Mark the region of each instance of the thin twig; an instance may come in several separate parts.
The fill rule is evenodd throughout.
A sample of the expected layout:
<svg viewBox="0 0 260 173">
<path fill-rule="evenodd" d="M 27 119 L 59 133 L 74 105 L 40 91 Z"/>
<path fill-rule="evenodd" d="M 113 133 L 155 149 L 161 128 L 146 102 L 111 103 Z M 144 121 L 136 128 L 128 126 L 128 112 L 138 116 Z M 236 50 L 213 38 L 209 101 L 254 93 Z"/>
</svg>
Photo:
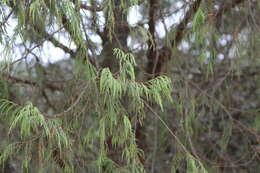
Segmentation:
<svg viewBox="0 0 260 173">
<path fill-rule="evenodd" d="M 180 145 L 184 152 L 189 153 L 190 153 L 186 147 L 184 146 L 180 140 L 169 127 L 166 123 L 153 109 L 147 102 L 143 100 L 144 103 L 147 108 L 158 118 L 169 132 L 171 135 L 172 136 L 173 136 L 179 145 Z"/>
<path fill-rule="evenodd" d="M 68 108 L 64 111 L 56 114 L 51 115 L 45 114 L 43 115 L 46 117 L 50 119 L 51 118 L 56 118 L 60 117 L 69 112 L 80 102 L 80 100 L 84 94 L 86 90 L 86 88 L 84 89 L 83 90 L 77 98 L 75 102 Z"/>
</svg>

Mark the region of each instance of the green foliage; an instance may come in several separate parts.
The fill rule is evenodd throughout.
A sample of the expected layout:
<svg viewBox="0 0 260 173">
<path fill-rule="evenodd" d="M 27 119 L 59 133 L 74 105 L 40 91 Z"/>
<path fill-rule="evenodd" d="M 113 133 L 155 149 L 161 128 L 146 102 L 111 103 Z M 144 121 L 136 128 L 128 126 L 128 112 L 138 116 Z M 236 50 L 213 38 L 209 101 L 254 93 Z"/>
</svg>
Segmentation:
<svg viewBox="0 0 260 173">
<path fill-rule="evenodd" d="M 171 172 L 213 172 L 257 172 L 259 168 L 257 164 L 259 159 L 257 154 L 259 143 L 260 122 L 259 113 L 259 23 L 256 16 L 259 16 L 259 2 L 253 1 L 248 4 L 245 0 L 215 1 L 174 1 L 168 0 L 154 1 L 132 0 L 75 1 L 67 0 L 1 0 L 0 5 L 0 42 L 3 48 L 0 65 L 0 166 L 13 166 L 22 172 L 129 172 Z M 56 55 L 49 46 L 63 51 L 66 58 L 54 63 L 46 63 L 45 57 L 56 59 Z M 133 9 L 138 10 L 137 22 L 132 26 L 129 16 Z M 154 74 L 148 74 L 153 65 Z M 179 22 L 175 21 L 176 16 L 181 16 Z M 130 54 L 130 49 L 135 55 Z"/>
<path fill-rule="evenodd" d="M 199 8 L 193 18 L 192 27 L 192 31 L 195 32 L 201 29 L 201 28 L 205 23 L 206 17 L 204 13 L 203 9 L 200 8 L 200 10 Z"/>
<path fill-rule="evenodd" d="M 192 156 L 191 155 L 187 157 L 187 172 L 192 173 L 208 173 L 200 161 L 197 160 Z"/>
<path fill-rule="evenodd" d="M 33 149 L 34 148 L 40 145 L 52 146 L 57 147 L 60 151 L 64 151 L 70 148 L 70 140 L 68 136 L 61 127 L 61 123 L 57 120 L 50 119 L 46 119 L 39 111 L 39 110 L 30 103 L 23 107 L 22 107 L 7 100 L 2 100 L 0 108 L 2 116 L 8 116 L 10 124 L 9 132 L 9 136 L 15 135 L 15 130 L 18 128 L 20 139 L 21 140 L 10 143 L 6 148 L 5 146 L 3 152 L 0 157 L 3 162 L 15 154 L 20 154 L 24 152 L 25 157 L 23 160 L 23 167 L 29 170 L 29 162 L 30 162 Z M 43 152 L 42 158 L 46 153 Z M 44 144 L 41 143 L 44 138 Z M 47 148 L 43 150 L 47 150 Z"/>
<path fill-rule="evenodd" d="M 146 98 L 157 103 L 162 107 L 162 96 L 168 96 L 169 101 L 171 98 L 169 96 L 171 92 L 171 81 L 166 77 L 159 77 L 145 83 L 135 81 L 134 65 L 136 64 L 133 55 L 129 54 L 130 53 L 126 54 L 119 49 L 115 49 L 114 53 L 116 57 L 120 63 L 120 70 L 115 78 L 108 68 L 102 69 L 100 76 L 100 93 L 103 97 L 103 112 L 107 112 L 107 115 L 100 115 L 101 117 L 99 125 L 99 130 L 100 146 L 101 150 L 100 157 L 104 154 L 106 150 L 104 145 L 107 135 L 112 135 L 112 144 L 115 146 L 124 146 L 122 157 L 127 160 L 128 165 L 129 163 L 134 168 L 140 168 L 140 162 L 138 159 L 139 152 L 136 145 L 131 123 L 129 118 L 131 111 L 133 115 L 139 117 L 143 117 L 144 102 L 144 98 Z M 129 96 L 132 100 L 131 105 L 133 110 L 126 109 L 121 101 L 124 96 Z M 119 132 L 117 131 L 119 123 L 121 131 Z"/>
<path fill-rule="evenodd" d="M 3 152 L 0 157 L 0 163 L 1 165 L 9 158 L 13 155 L 17 153 L 19 150 L 19 145 L 16 143 L 11 143 L 13 144 L 9 144 L 8 146 L 5 146 L 5 150 Z"/>
<path fill-rule="evenodd" d="M 137 82 L 136 80 L 134 67 L 136 63 L 132 54 L 128 53 L 126 54 L 119 49 L 115 49 L 114 54 L 120 63 L 120 70 L 118 74 L 112 74 L 108 68 L 104 68 L 100 73 L 99 88 L 99 92 L 100 102 L 97 102 L 98 114 L 97 122 L 98 126 L 94 126 L 88 129 L 85 138 L 85 143 L 93 143 L 93 140 L 99 143 L 99 155 L 97 158 L 99 170 L 105 170 L 110 172 L 115 170 L 115 166 L 112 161 L 108 159 L 107 154 L 108 149 L 105 141 L 112 135 L 112 146 L 122 148 L 122 159 L 126 161 L 127 169 L 131 172 L 144 172 L 144 168 L 140 162 L 139 157 L 141 153 L 137 147 L 133 130 L 134 116 L 141 121 L 144 116 L 144 101 L 152 101 L 160 105 L 163 110 L 162 97 L 166 97 L 170 102 L 172 98 L 170 96 L 172 91 L 170 79 L 165 76 L 161 76 L 146 82 Z M 20 143 L 26 147 L 20 151 L 24 151 L 26 155 L 32 155 L 32 148 L 39 144 L 30 141 L 41 141 L 45 138 L 44 145 L 56 146 L 60 152 L 67 150 L 72 150 L 71 145 L 72 136 L 68 135 L 68 128 L 62 129 L 62 121 L 53 119 L 49 119 L 42 114 L 39 110 L 30 103 L 24 106 L 17 105 L 7 100 L 2 100 L 0 107 L 1 115 L 8 115 L 10 124 L 9 135 L 12 135 L 18 127 L 20 141 L 14 141 L 9 147 L 5 148 L 1 157 L 3 161 L 7 159 L 14 153 L 13 146 L 16 143 Z M 24 157 L 24 166 L 27 170 L 30 160 Z M 130 101 L 130 106 L 125 105 L 124 101 L 127 96 Z M 90 133 L 96 131 L 96 140 L 95 135 Z M 89 68 L 86 68 L 88 76 L 89 74 Z M 91 84 L 95 87 L 95 83 Z M 48 151 L 48 148 L 43 149 Z M 90 74 L 96 74 L 94 72 Z"/>
</svg>

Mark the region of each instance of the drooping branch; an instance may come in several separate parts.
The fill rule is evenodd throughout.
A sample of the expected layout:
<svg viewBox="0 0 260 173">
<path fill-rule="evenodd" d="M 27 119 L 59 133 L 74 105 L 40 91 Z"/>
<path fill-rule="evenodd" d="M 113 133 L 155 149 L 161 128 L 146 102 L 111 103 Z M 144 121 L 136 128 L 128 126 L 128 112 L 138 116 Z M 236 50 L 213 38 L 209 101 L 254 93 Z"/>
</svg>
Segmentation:
<svg viewBox="0 0 260 173">
<path fill-rule="evenodd" d="M 190 7 L 188 11 L 186 12 L 185 16 L 181 22 L 180 22 L 176 28 L 172 28 L 171 30 L 175 30 L 175 36 L 173 40 L 171 41 L 171 45 L 174 47 L 178 46 L 179 44 L 183 39 L 185 35 L 185 30 L 186 32 L 187 25 L 192 19 L 195 13 L 196 13 L 200 6 L 202 2 L 201 0 L 196 0 Z M 223 0 L 218 10 L 215 14 L 215 16 L 217 19 L 217 21 L 220 21 L 222 17 L 223 14 L 231 10 L 231 9 L 244 2 L 246 0 L 233 0 L 229 1 Z"/>
<path fill-rule="evenodd" d="M 53 40 L 52 39 L 53 44 L 55 44 L 58 46 L 63 47 L 63 50 L 68 53 L 70 52 L 72 58 L 74 58 L 78 51 L 84 47 L 87 47 L 86 41 L 84 40 L 83 36 L 78 36 L 76 35 L 74 30 L 71 25 L 71 21 L 63 11 L 60 11 L 61 18 L 61 22 L 63 27 L 70 36 L 70 37 L 75 44 L 76 46 L 76 51 L 71 51 L 67 49 L 63 46 L 59 44 Z M 81 60 L 88 60 L 93 66 L 97 67 L 96 62 L 92 59 L 90 57 L 86 51 L 85 54 L 81 56 Z M 50 2 L 46 1 L 45 2 L 48 8 L 51 8 Z M 79 23 L 77 27 L 81 27 L 81 23 Z M 81 29 L 79 28 L 77 28 L 79 33 L 80 31 L 81 33 Z M 76 4 L 77 3 L 73 1 L 73 3 L 74 3 Z M 77 12 L 78 12 L 76 9 L 74 10 Z M 75 8 L 77 8 L 76 6 Z"/>
<path fill-rule="evenodd" d="M 177 47 L 184 38 L 185 34 L 187 30 L 187 26 L 190 21 L 191 21 L 198 10 L 202 2 L 201 0 L 197 0 L 193 2 L 188 11 L 186 13 L 184 17 L 181 21 L 177 26 L 170 29 L 172 31 L 174 31 L 175 35 L 175 37 L 171 40 L 170 41 L 172 47 Z M 215 18 L 216 16 L 217 24 L 221 21 L 221 19 L 223 14 L 229 11 L 233 8 L 242 3 L 246 1 L 244 0 L 237 0 L 227 1 L 223 0 L 221 4 L 219 9 L 214 14 Z M 169 46 L 164 46 L 160 51 L 158 57 L 157 66 L 154 71 L 157 74 L 161 73 L 161 66 L 167 62 L 167 59 L 165 61 L 165 58 L 171 59 L 170 58 L 172 53 L 171 52 L 170 48 L 167 47 Z M 164 62 L 162 58 L 160 61 L 160 57 L 164 57 Z"/>
<path fill-rule="evenodd" d="M 184 37 L 186 28 L 187 28 L 187 25 L 192 18 L 199 8 L 201 3 L 201 0 L 196 0 L 190 7 L 188 11 L 186 13 L 184 17 L 180 23 L 179 23 L 177 27 L 172 29 L 176 30 L 175 34 L 175 38 L 171 41 L 171 45 L 174 47 L 178 46 L 180 42 L 181 42 Z"/>
<path fill-rule="evenodd" d="M 163 68 L 166 63 L 171 56 L 171 49 L 166 46 L 159 50 L 156 50 L 155 37 L 154 32 L 155 34 L 155 28 L 156 20 L 155 15 L 156 17 L 156 12 L 158 9 L 158 2 L 155 0 L 150 0 L 149 19 L 149 24 L 148 22 L 149 27 L 149 31 L 152 37 L 152 40 L 149 40 L 148 43 L 149 49 L 147 57 L 148 58 L 148 62 L 146 68 L 146 72 L 150 77 L 148 78 L 152 78 L 157 76 L 163 73 Z M 201 0 L 196 0 L 190 7 L 182 21 L 179 24 L 175 29 L 175 27 L 170 30 L 175 30 L 175 37 L 171 40 L 171 44 L 174 48 L 175 47 L 179 44 L 184 37 L 188 22 L 191 20 L 199 8 L 201 3 Z"/>
</svg>

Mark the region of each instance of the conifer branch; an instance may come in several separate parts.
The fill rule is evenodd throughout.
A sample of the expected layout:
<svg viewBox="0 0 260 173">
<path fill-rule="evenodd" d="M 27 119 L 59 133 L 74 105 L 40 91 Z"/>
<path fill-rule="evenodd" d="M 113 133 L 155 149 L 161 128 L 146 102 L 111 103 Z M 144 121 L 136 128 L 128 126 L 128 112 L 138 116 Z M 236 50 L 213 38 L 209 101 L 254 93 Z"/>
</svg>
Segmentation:
<svg viewBox="0 0 260 173">
<path fill-rule="evenodd" d="M 0 28 L 5 25 L 8 20 L 12 15 L 13 14 L 13 10 L 11 10 L 8 15 L 4 18 L 4 20 L 0 22 Z"/>
<path fill-rule="evenodd" d="M 66 53 L 71 54 L 69 55 L 74 56 L 75 52 L 74 51 L 63 44 L 61 43 L 57 40 L 51 35 L 46 32 L 47 31 L 41 30 L 38 29 L 37 31 L 42 37 L 42 38 L 47 40 L 51 42 L 54 46 L 59 48 L 61 49 Z"/>
<path fill-rule="evenodd" d="M 171 41 L 171 45 L 174 47 L 178 46 L 181 41 L 182 41 L 183 37 L 184 37 L 188 22 L 192 19 L 194 15 L 197 11 L 199 8 L 202 1 L 200 0 L 196 0 L 190 7 L 188 11 L 186 12 L 185 16 L 181 22 L 180 22 L 176 28 L 177 29 L 173 28 L 170 30 L 176 30 L 174 39 Z M 217 18 L 217 21 L 220 21 L 223 14 L 238 5 L 244 2 L 246 0 L 231 0 L 231 2 L 229 2 L 225 0 L 223 0 L 219 9 L 215 14 L 214 16 Z"/>
<path fill-rule="evenodd" d="M 175 38 L 171 41 L 171 45 L 174 47 L 177 47 L 182 40 L 183 38 L 184 37 L 188 22 L 192 19 L 194 15 L 197 11 L 199 8 L 202 1 L 200 0 L 196 0 L 190 7 L 188 11 L 186 13 L 184 17 L 181 22 L 180 22 L 176 28 L 177 29 L 173 28 L 172 29 L 172 30 L 176 30 L 175 33 Z"/>
</svg>

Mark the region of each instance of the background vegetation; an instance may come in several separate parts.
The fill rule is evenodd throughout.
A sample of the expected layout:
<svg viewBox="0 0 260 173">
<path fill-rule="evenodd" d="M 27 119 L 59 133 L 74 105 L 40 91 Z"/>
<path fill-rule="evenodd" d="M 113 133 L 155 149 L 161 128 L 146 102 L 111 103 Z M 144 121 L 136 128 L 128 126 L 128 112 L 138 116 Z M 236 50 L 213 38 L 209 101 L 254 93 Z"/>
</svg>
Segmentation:
<svg viewBox="0 0 260 173">
<path fill-rule="evenodd" d="M 38 0 L 1 0 L 0 5 L 0 40 L 1 44 L 0 107 L 0 159 L 1 171 L 6 173 L 27 172 L 145 172 L 154 173 L 159 172 L 194 173 L 255 173 L 260 172 L 260 22 L 260 2 L 256 0 L 213 0 L 209 1 L 195 0 Z"/>
</svg>

